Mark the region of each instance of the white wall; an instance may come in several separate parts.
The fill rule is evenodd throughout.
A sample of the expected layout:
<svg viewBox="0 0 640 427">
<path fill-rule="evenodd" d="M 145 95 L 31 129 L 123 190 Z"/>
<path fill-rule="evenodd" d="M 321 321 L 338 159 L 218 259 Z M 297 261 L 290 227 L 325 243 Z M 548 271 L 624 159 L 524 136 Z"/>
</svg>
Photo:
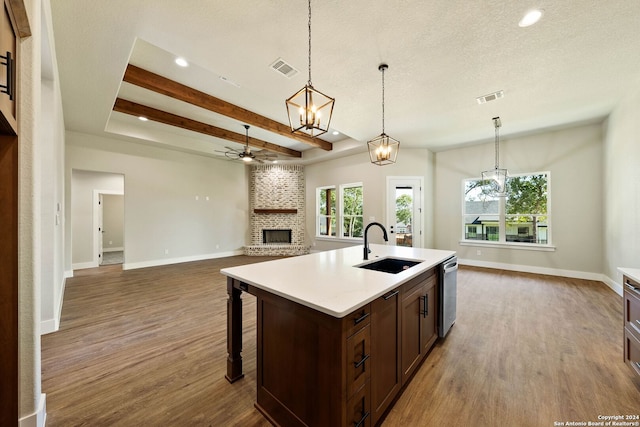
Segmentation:
<svg viewBox="0 0 640 427">
<path fill-rule="evenodd" d="M 511 174 L 544 171 L 550 171 L 551 215 L 554 252 L 463 246 L 459 244 L 462 234 L 461 222 L 462 214 L 462 179 L 480 177 L 481 171 L 494 167 L 494 142 L 436 153 L 436 180 L 435 199 L 436 247 L 456 250 L 460 258 L 469 262 L 489 266 L 511 265 L 518 267 L 531 267 L 536 271 L 552 270 L 559 274 L 581 277 L 586 273 L 602 274 L 603 268 L 603 238 L 602 234 L 603 212 L 603 168 L 602 164 L 603 138 L 601 124 L 591 124 L 526 136 L 500 139 L 500 167 L 506 167 Z M 475 254 L 479 248 L 482 255 Z"/>
<path fill-rule="evenodd" d="M 44 79 L 41 83 L 41 112 L 40 131 L 41 141 L 39 145 L 41 181 L 41 218 L 40 222 L 41 242 L 40 248 L 41 256 L 41 310 L 42 334 L 58 330 L 60 313 L 62 306 L 65 279 L 63 250 L 64 244 L 64 214 L 63 209 L 65 197 L 64 192 L 64 125 L 60 92 L 57 81 Z"/>
<path fill-rule="evenodd" d="M 124 231 L 124 195 L 105 195 L 103 197 L 103 242 L 102 249 L 106 252 L 108 251 L 123 250 L 124 243 L 123 239 Z"/>
<path fill-rule="evenodd" d="M 27 14 L 32 35 L 19 41 L 18 80 L 19 93 L 17 103 L 19 138 L 19 192 L 18 211 L 19 219 L 18 289 L 19 355 L 20 362 L 18 391 L 19 395 L 19 425 L 43 425 L 45 399 L 41 389 L 40 324 L 41 314 L 42 262 L 43 254 L 40 249 L 42 238 L 41 217 L 41 172 L 42 166 L 40 149 L 45 143 L 40 125 L 41 121 L 41 42 L 42 38 L 41 18 L 48 19 L 48 15 L 42 16 L 42 4 L 48 7 L 48 0 L 24 0 L 25 9 Z"/>
<path fill-rule="evenodd" d="M 73 269 L 92 268 L 99 266 L 96 226 L 97 206 L 94 204 L 96 193 L 105 191 L 124 194 L 124 175 L 116 173 L 97 172 L 81 170 L 72 170 L 70 200 L 71 198 L 71 225 L 72 265 Z"/>
<path fill-rule="evenodd" d="M 619 267 L 640 268 L 640 90 L 640 85 L 635 84 L 627 95 L 610 116 L 605 127 L 606 134 L 604 156 L 605 179 L 604 198 L 604 274 L 621 286 L 622 278 L 617 269 Z"/>
<path fill-rule="evenodd" d="M 334 185 L 337 189 L 340 184 L 363 182 L 364 216 L 364 223 L 369 224 L 371 216 L 386 226 L 386 176 L 418 176 L 424 178 L 425 187 L 423 191 L 424 204 L 425 208 L 423 228 L 424 238 L 424 247 L 433 247 L 434 239 L 433 222 L 433 207 L 432 203 L 433 195 L 433 155 L 428 149 L 405 149 L 401 147 L 395 164 L 384 166 L 373 165 L 370 161 L 368 153 L 364 152 L 343 158 L 305 166 L 307 213 L 306 221 L 308 244 L 312 246 L 310 250 L 315 251 L 327 250 L 362 243 L 344 243 L 328 240 L 315 239 L 316 203 L 315 188 Z M 384 243 L 380 232 L 371 233 L 371 243 Z"/>
<path fill-rule="evenodd" d="M 125 178 L 125 214 L 124 225 L 125 269 L 225 256 L 241 253 L 248 238 L 248 174 L 243 164 L 175 151 L 171 151 L 140 144 L 67 131 L 66 159 L 67 179 L 71 181 L 71 170 L 87 170 L 123 174 Z"/>
</svg>

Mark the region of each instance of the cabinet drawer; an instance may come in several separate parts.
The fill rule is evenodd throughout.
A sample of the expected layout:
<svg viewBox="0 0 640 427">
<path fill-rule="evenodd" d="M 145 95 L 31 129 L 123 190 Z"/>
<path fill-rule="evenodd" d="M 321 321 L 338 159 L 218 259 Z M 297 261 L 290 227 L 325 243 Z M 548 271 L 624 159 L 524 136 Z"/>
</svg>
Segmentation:
<svg viewBox="0 0 640 427">
<path fill-rule="evenodd" d="M 356 393 L 356 394 L 347 401 L 345 426 L 350 427 L 367 427 L 371 426 L 370 401 L 369 383 L 367 381 Z"/>
<path fill-rule="evenodd" d="M 371 307 L 369 303 L 361 308 L 346 316 L 343 320 L 343 327 L 346 331 L 346 336 L 349 337 L 357 331 L 370 323 Z"/>
<path fill-rule="evenodd" d="M 625 276 L 624 281 L 624 311 L 625 327 L 634 332 L 635 332 L 636 336 L 640 338 L 640 286 Z M 638 290 L 633 289 L 634 285 Z"/>
<path fill-rule="evenodd" d="M 371 349 L 370 342 L 370 325 L 366 325 L 352 336 L 347 339 L 346 381 L 347 387 L 347 396 L 350 397 L 365 384 L 370 377 L 370 353 Z"/>
<path fill-rule="evenodd" d="M 629 330 L 630 329 L 625 328 L 624 346 L 625 364 L 626 362 L 639 377 L 640 375 L 640 340 L 633 335 Z"/>
</svg>

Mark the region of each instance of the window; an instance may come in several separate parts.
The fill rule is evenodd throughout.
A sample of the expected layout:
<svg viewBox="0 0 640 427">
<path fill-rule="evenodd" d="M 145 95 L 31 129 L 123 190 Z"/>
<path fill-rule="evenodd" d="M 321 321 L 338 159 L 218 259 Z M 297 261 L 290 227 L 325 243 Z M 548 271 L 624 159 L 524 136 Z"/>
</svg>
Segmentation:
<svg viewBox="0 0 640 427">
<path fill-rule="evenodd" d="M 336 196 L 335 187 L 323 187 L 317 189 L 317 203 L 318 211 L 317 236 L 336 236 Z"/>
<path fill-rule="evenodd" d="M 486 192 L 482 181 L 478 179 L 469 179 L 464 181 L 463 220 L 463 239 L 467 241 L 488 241 L 502 243 L 550 245 L 550 231 L 548 203 L 549 195 L 549 171 L 530 174 L 521 174 L 508 177 L 507 182 L 507 197 L 498 197 Z"/>
<path fill-rule="evenodd" d="M 355 184 L 343 185 L 340 187 L 341 191 L 342 217 L 342 236 L 348 238 L 363 238 L 363 188 L 361 183 Z"/>
<path fill-rule="evenodd" d="M 316 236 L 320 237 L 363 238 L 363 188 L 362 183 L 348 184 L 340 185 L 338 197 L 336 197 L 336 186 L 330 186 L 317 188 L 316 200 L 317 214 Z"/>
</svg>

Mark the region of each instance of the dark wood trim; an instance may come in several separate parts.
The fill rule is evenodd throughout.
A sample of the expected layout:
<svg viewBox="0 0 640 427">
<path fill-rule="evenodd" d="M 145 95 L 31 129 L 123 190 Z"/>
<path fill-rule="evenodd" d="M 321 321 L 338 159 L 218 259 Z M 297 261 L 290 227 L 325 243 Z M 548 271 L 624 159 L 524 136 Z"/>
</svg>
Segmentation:
<svg viewBox="0 0 640 427">
<path fill-rule="evenodd" d="M 4 136 L 0 137 L 0 237 L 0 294 L 0 347 L 4 350 L 0 351 L 0 418 L 0 425 L 7 426 L 16 424 L 18 417 L 18 363 L 19 359 L 18 348 L 18 208 L 18 136 Z"/>
<path fill-rule="evenodd" d="M 246 135 L 234 132 L 208 124 L 170 113 L 120 98 L 117 98 L 113 108 L 114 111 L 136 116 L 143 116 L 151 120 L 173 126 L 203 134 L 226 140 L 241 144 L 246 144 Z M 288 156 L 302 158 L 302 152 L 287 148 L 258 139 L 249 137 L 248 142 L 249 146 Z"/>
<path fill-rule="evenodd" d="M 254 213 L 259 214 L 295 214 L 299 211 L 296 209 L 254 209 Z"/>
<path fill-rule="evenodd" d="M 332 151 L 332 143 L 320 139 L 292 133 L 290 127 L 220 99 L 213 96 L 133 65 L 128 64 L 123 77 L 123 81 L 173 98 L 243 122 L 295 140 L 328 151 Z"/>
<path fill-rule="evenodd" d="M 227 277 L 227 291 L 228 295 L 227 306 L 227 373 L 225 377 L 231 384 L 244 377 L 242 365 L 242 301 L 241 296 L 242 292 L 239 288 L 239 282 L 231 277 Z"/>
</svg>

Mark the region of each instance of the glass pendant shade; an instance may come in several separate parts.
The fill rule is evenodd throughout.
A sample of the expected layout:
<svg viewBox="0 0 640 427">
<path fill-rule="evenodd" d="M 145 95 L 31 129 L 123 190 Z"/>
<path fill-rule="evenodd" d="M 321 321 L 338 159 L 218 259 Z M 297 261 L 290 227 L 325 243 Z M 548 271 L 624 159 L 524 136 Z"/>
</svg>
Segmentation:
<svg viewBox="0 0 640 427">
<path fill-rule="evenodd" d="M 492 120 L 494 124 L 495 132 L 495 165 L 493 169 L 482 172 L 482 184 L 485 188 L 484 192 L 493 196 L 503 197 L 507 195 L 507 188 L 506 184 L 508 173 L 507 169 L 501 169 L 499 166 L 499 129 L 501 126 L 501 122 L 500 117 L 494 117 Z"/>
<path fill-rule="evenodd" d="M 286 104 L 289 121 L 292 132 L 297 133 L 302 133 L 314 137 L 324 134 L 328 131 L 333 110 L 334 103 L 334 99 L 314 89 L 312 85 L 309 83 L 292 96 L 286 100 Z"/>
<path fill-rule="evenodd" d="M 383 133 L 382 134 L 368 142 L 368 147 L 371 163 L 381 166 L 395 163 L 399 148 L 399 141 Z"/>
<path fill-rule="evenodd" d="M 489 193 L 496 196 L 506 196 L 507 192 L 506 189 L 507 169 L 502 169 L 496 168 L 491 170 L 485 171 L 482 172 L 482 180 L 484 185 L 488 186 Z"/>
</svg>

